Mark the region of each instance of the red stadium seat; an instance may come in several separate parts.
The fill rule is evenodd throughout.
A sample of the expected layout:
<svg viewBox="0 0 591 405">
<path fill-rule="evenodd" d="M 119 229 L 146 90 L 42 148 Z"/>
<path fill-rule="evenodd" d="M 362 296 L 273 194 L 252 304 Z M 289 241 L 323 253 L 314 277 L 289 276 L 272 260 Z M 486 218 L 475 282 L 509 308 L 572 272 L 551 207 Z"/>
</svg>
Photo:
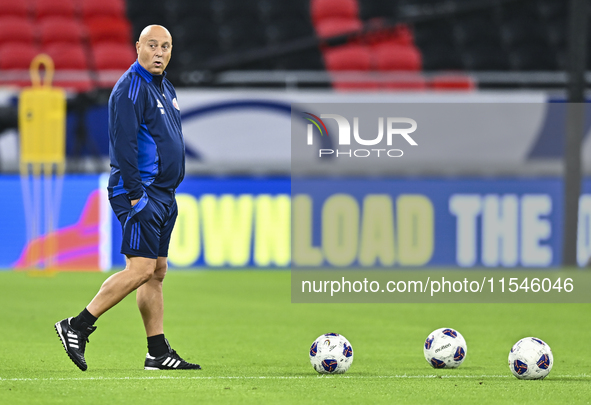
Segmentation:
<svg viewBox="0 0 591 405">
<path fill-rule="evenodd" d="M 34 0 L 34 13 L 37 20 L 39 20 L 48 17 L 54 17 L 58 16 L 68 18 L 74 18 L 76 13 L 76 5 L 74 0 Z"/>
<path fill-rule="evenodd" d="M 40 42 L 43 47 L 54 43 L 65 43 L 80 44 L 84 39 L 85 35 L 83 26 L 76 20 L 63 17 L 47 17 L 40 22 Z"/>
<path fill-rule="evenodd" d="M 371 53 L 368 47 L 363 45 L 352 45 L 354 44 L 326 49 L 324 52 L 325 65 L 327 70 L 336 71 L 369 71 L 372 67 L 372 58 Z"/>
<path fill-rule="evenodd" d="M 30 10 L 29 6 L 29 2 L 24 0 L 2 0 L 0 3 L 0 17 L 9 16 L 28 17 Z"/>
<path fill-rule="evenodd" d="M 310 5 L 311 9 L 311 14 L 314 25 L 316 25 L 323 20 L 330 18 L 359 19 L 359 8 L 357 0 L 312 0 Z"/>
<path fill-rule="evenodd" d="M 365 34 L 363 38 L 366 43 L 372 47 L 381 45 L 387 43 L 397 45 L 411 46 L 414 45 L 414 39 L 411 31 L 406 24 L 399 24 L 394 27 L 386 27 L 382 28 L 383 25 L 381 21 L 370 22 L 370 26 L 373 30 L 369 33 Z"/>
<path fill-rule="evenodd" d="M 341 90 L 354 90 L 373 89 L 377 88 L 377 83 L 369 78 L 367 73 L 372 69 L 372 57 L 368 46 L 353 44 L 327 49 L 324 52 L 325 68 L 331 72 L 333 88 Z"/>
<path fill-rule="evenodd" d="M 421 70 L 422 64 L 421 54 L 415 46 L 403 46 L 387 43 L 373 48 L 375 57 L 377 70 L 384 71 L 416 71 Z"/>
<path fill-rule="evenodd" d="M 88 36 L 91 46 L 98 43 L 105 42 L 113 42 L 125 44 L 131 44 L 131 27 L 129 23 L 126 19 L 111 17 L 96 17 L 88 20 L 86 24 Z"/>
<path fill-rule="evenodd" d="M 100 16 L 110 16 L 118 18 L 125 18 L 125 4 L 124 0 L 83 0 L 81 9 L 82 19 L 87 20 Z"/>
<path fill-rule="evenodd" d="M 357 19 L 334 17 L 336 18 L 331 18 L 325 19 L 315 25 L 315 29 L 318 36 L 324 38 L 335 36 L 358 31 L 363 28 L 363 24 Z"/>
<path fill-rule="evenodd" d="M 97 85 L 100 87 L 111 87 L 116 83 L 119 78 L 130 66 L 137 59 L 137 54 L 133 46 L 125 44 L 107 43 L 95 45 L 92 50 L 94 68 L 97 75 Z"/>
<path fill-rule="evenodd" d="M 428 82 L 421 74 L 417 73 L 411 73 L 407 74 L 403 74 L 392 79 L 381 82 L 380 87 L 384 89 L 390 90 L 407 91 L 417 91 L 426 90 L 428 87 Z"/>
<path fill-rule="evenodd" d="M 11 16 L 13 17 L 6 17 L 0 18 L 0 44 L 4 45 L 10 43 L 34 44 L 36 38 L 34 25 L 26 18 Z"/>
<path fill-rule="evenodd" d="M 457 91 L 470 91 L 476 89 L 476 82 L 472 77 L 461 74 L 442 74 L 432 78 L 430 82 L 430 87 L 435 90 L 439 90 L 446 91 L 444 90 Z"/>
<path fill-rule="evenodd" d="M 31 62 L 36 55 L 40 53 L 38 49 L 34 45 L 26 44 L 9 44 L 0 46 L 0 85 L 29 86 L 31 85 L 29 73 L 29 69 Z"/>
<path fill-rule="evenodd" d="M 137 58 L 137 54 L 133 46 L 125 44 L 107 43 L 109 44 L 99 44 L 93 47 L 92 52 L 93 58 L 93 62 L 95 70 L 113 70 L 111 69 L 127 70 L 130 66 Z"/>
<path fill-rule="evenodd" d="M 38 48 L 32 45 L 14 44 L 9 44 L 5 45 L 2 45 L 0 49 L 0 70 L 29 69 L 31 60 L 39 53 Z"/>
<path fill-rule="evenodd" d="M 81 44 L 76 45 L 72 44 L 54 43 L 42 48 L 43 52 L 48 54 L 53 59 L 56 70 L 70 69 L 71 70 L 83 70 L 88 69 L 88 64 L 85 49 Z"/>
<path fill-rule="evenodd" d="M 82 45 L 67 44 L 61 43 L 62 44 L 54 43 L 42 49 L 46 53 L 53 59 L 55 67 L 54 86 L 77 91 L 88 91 L 94 86 L 88 68 L 88 64 L 85 49 Z"/>
</svg>

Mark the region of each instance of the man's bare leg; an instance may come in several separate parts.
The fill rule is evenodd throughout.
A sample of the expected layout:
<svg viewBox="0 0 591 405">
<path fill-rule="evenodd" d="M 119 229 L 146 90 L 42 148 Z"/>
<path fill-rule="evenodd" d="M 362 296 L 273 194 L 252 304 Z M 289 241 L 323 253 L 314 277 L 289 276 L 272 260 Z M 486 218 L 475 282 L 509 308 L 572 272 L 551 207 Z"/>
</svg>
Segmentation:
<svg viewBox="0 0 591 405">
<path fill-rule="evenodd" d="M 145 327 L 147 337 L 163 334 L 163 297 L 162 288 L 163 280 L 166 274 L 167 268 L 167 257 L 158 257 L 156 264 L 156 268 L 151 277 L 148 281 L 140 286 L 137 290 L 136 299 Z"/>
<path fill-rule="evenodd" d="M 87 365 L 84 356 L 86 344 L 89 335 L 95 331 L 94 323 L 98 317 L 118 303 L 131 292 L 150 280 L 154 274 L 156 267 L 157 259 L 151 259 L 140 257 L 129 257 L 127 261 L 127 268 L 109 277 L 102 285 L 99 291 L 88 306 L 76 317 L 63 319 L 55 324 L 56 331 L 70 359 L 83 371 L 87 370 Z"/>
<path fill-rule="evenodd" d="M 130 293 L 149 281 L 154 274 L 157 263 L 157 259 L 153 259 L 135 256 L 126 258 L 127 265 L 125 269 L 109 277 L 102 285 L 98 293 L 87 307 L 88 311 L 97 318 L 118 303 Z"/>
</svg>

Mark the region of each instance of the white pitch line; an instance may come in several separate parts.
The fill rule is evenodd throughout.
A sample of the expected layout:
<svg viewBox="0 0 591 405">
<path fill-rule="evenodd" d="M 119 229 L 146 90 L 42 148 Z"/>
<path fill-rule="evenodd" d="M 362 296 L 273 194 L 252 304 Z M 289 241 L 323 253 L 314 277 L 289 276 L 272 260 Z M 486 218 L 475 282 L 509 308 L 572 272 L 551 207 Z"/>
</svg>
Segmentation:
<svg viewBox="0 0 591 405">
<path fill-rule="evenodd" d="M 267 379 L 271 380 L 298 379 L 325 379 L 329 378 L 360 379 L 437 379 L 435 378 L 450 379 L 459 378 L 476 379 L 514 378 L 512 375 L 401 375 L 379 376 L 338 375 L 320 375 L 318 376 L 155 376 L 133 377 L 99 377 L 67 378 L 0 378 L 0 382 L 56 381 L 90 381 L 113 380 L 117 381 L 122 380 L 258 380 Z M 557 378 L 591 378 L 590 374 L 580 374 L 576 375 L 553 375 L 550 379 Z"/>
</svg>

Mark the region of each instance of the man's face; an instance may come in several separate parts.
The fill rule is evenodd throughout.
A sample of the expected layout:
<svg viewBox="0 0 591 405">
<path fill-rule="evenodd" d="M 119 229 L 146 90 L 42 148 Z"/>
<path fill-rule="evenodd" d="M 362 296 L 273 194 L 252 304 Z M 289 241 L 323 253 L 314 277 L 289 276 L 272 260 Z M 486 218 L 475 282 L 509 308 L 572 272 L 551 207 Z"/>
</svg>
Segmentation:
<svg viewBox="0 0 591 405">
<path fill-rule="evenodd" d="M 167 31 L 157 26 L 150 29 L 146 34 L 141 36 L 136 44 L 139 64 L 154 75 L 162 75 L 170 60 L 172 47 L 172 39 Z"/>
</svg>

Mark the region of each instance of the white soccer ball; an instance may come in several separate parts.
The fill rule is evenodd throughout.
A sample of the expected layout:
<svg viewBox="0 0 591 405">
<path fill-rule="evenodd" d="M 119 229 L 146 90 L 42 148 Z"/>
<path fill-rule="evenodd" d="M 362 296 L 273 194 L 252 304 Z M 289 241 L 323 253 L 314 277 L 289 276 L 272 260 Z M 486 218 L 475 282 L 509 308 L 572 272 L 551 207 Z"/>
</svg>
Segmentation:
<svg viewBox="0 0 591 405">
<path fill-rule="evenodd" d="M 425 358 L 433 368 L 456 368 L 460 366 L 464 360 L 467 353 L 467 347 L 464 337 L 457 331 L 450 328 L 441 328 L 432 332 L 427 338 L 424 345 L 424 354 Z"/>
<path fill-rule="evenodd" d="M 312 365 L 317 372 L 323 374 L 341 374 L 347 372 L 353 361 L 353 351 L 352 347 L 345 337 L 336 333 L 327 333 L 317 338 L 313 343 L 310 349 L 310 360 Z"/>
<path fill-rule="evenodd" d="M 514 376 L 520 379 L 532 380 L 533 379 L 544 379 L 550 372 L 553 365 L 553 355 L 550 347 L 543 340 L 533 337 L 527 337 L 518 341 L 512 348 L 509 354 L 508 359 L 510 369 Z"/>
</svg>

